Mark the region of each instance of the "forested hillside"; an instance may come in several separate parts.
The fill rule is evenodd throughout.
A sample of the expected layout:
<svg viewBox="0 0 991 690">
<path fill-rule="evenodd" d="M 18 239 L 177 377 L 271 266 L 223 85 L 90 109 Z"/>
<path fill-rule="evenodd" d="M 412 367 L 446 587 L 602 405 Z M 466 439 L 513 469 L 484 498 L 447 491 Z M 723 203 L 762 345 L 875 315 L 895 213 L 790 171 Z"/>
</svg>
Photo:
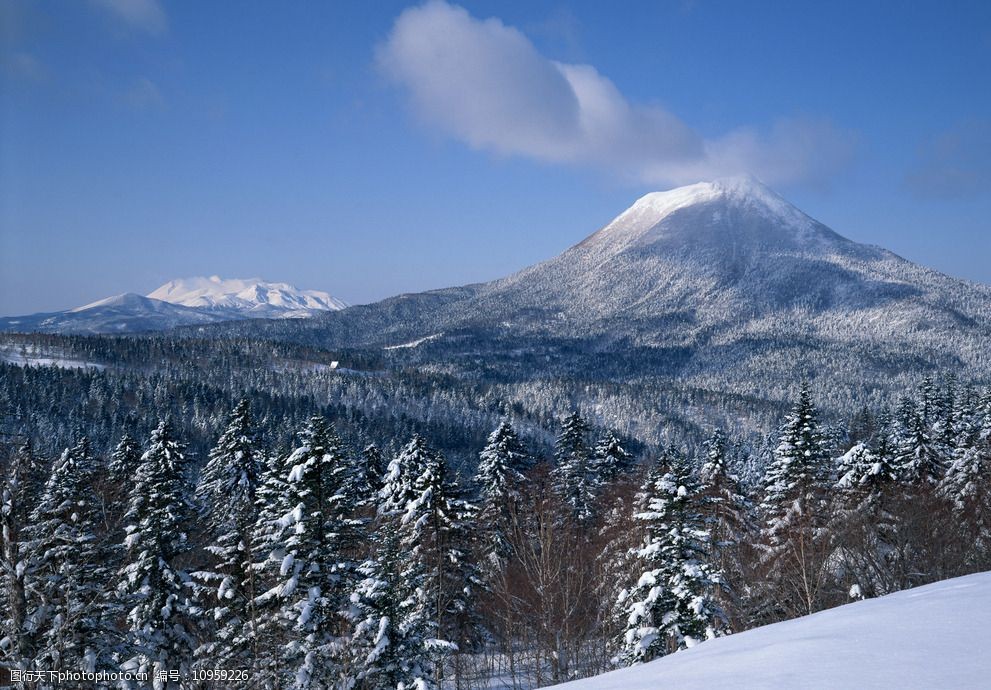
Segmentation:
<svg viewBox="0 0 991 690">
<path fill-rule="evenodd" d="M 663 656 L 718 636 L 990 567 L 991 395 L 948 379 L 939 384 L 927 379 L 891 409 L 867 409 L 829 426 L 803 383 L 780 424 L 774 448 L 754 455 L 729 432 L 711 428 L 704 443 L 631 453 L 614 433 L 594 431 L 577 411 L 561 420 L 550 453 L 524 442 L 508 412 L 476 446 L 474 462 L 457 468 L 421 433 L 390 439 L 391 450 L 343 442 L 342 437 L 358 438 L 345 422 L 316 415 L 295 425 L 289 442 L 269 435 L 247 399 L 226 412 L 203 460 L 191 456 L 178 425 L 163 419 L 145 436 L 124 435 L 109 451 L 97 450 L 83 432 L 59 453 L 39 452 L 36 438 L 7 436 L 3 461 L 3 664 L 10 669 L 72 669 L 92 673 L 176 671 L 188 687 L 209 686 L 214 668 L 242 669 L 253 687 L 537 687 Z"/>
</svg>

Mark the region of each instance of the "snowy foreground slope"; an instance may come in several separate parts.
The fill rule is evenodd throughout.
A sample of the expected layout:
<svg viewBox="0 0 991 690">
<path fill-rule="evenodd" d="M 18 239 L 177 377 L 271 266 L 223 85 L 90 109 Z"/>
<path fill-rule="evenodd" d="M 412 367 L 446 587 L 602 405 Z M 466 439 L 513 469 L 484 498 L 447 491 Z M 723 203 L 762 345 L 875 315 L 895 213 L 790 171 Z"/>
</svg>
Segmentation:
<svg viewBox="0 0 991 690">
<path fill-rule="evenodd" d="M 987 653 L 991 639 L 991 573 L 979 573 L 841 607 L 703 643 L 696 647 L 646 664 L 556 686 L 564 690 L 631 690 L 741 688 L 991 688 L 991 662 Z"/>
</svg>

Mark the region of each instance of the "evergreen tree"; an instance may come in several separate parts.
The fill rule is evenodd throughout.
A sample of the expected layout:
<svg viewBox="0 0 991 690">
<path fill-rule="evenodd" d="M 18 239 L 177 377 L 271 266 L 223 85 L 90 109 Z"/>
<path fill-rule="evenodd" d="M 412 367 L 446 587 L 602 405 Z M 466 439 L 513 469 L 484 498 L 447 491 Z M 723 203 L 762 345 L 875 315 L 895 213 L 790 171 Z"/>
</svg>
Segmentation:
<svg viewBox="0 0 991 690">
<path fill-rule="evenodd" d="M 315 688 L 333 686 L 342 675 L 342 650 L 348 634 L 349 595 L 353 585 L 354 565 L 349 558 L 356 544 L 358 521 L 353 518 L 354 506 L 349 504 L 346 486 L 347 462 L 342 453 L 340 440 L 320 417 L 313 417 L 301 435 L 301 444 L 285 461 L 291 466 L 285 489 L 289 511 L 279 518 L 280 541 L 274 550 L 277 560 L 268 565 L 278 569 L 276 585 L 260 597 L 262 603 L 274 599 L 279 601 L 278 622 L 288 643 L 283 650 L 282 662 L 293 688 Z"/>
<path fill-rule="evenodd" d="M 717 430 L 702 444 L 705 453 L 699 474 L 699 484 L 700 508 L 710 534 L 709 547 L 709 561 L 727 580 L 731 574 L 735 579 L 741 575 L 742 568 L 739 551 L 741 542 L 749 536 L 753 529 L 749 515 L 751 507 L 745 495 L 738 478 L 729 468 L 730 451 L 728 439 L 722 431 Z M 720 600 L 727 605 L 735 604 L 739 593 L 729 591 L 728 583 L 719 590 Z"/>
<path fill-rule="evenodd" d="M 137 471 L 141 463 L 142 452 L 139 443 L 129 434 L 124 434 L 110 456 L 108 467 L 110 479 L 115 484 L 128 484 L 134 480 Z"/>
<path fill-rule="evenodd" d="M 414 484 L 430 462 L 432 453 L 425 439 L 418 435 L 414 435 L 410 442 L 404 446 L 388 466 L 380 493 L 378 512 L 381 516 L 405 512 L 410 503 L 417 498 Z"/>
<path fill-rule="evenodd" d="M 726 618 L 715 599 L 715 591 L 722 579 L 705 560 L 709 535 L 700 512 L 698 489 L 685 462 L 676 456 L 670 457 L 664 474 L 651 473 L 640 493 L 647 509 L 635 516 L 647 529 L 643 546 L 636 551 L 641 568 L 633 585 L 622 592 L 617 603 L 620 617 L 625 624 L 620 643 L 620 659 L 627 664 L 645 662 L 727 632 Z"/>
<path fill-rule="evenodd" d="M 376 445 L 368 444 L 356 459 L 352 475 L 349 479 L 349 486 L 355 502 L 361 506 L 376 506 L 379 498 L 379 493 L 384 485 L 384 479 L 388 470 L 388 464 L 385 460 L 383 455 Z"/>
<path fill-rule="evenodd" d="M 615 432 L 610 429 L 596 445 L 593 454 L 593 465 L 592 472 L 598 483 L 605 484 L 611 484 L 627 474 L 632 469 L 634 462 L 633 456 L 625 450 Z"/>
<path fill-rule="evenodd" d="M 6 465 L 0 495 L 0 570 L 3 576 L 3 587 L 0 610 L 0 631 L 5 644 L 0 647 L 0 656 L 9 668 L 29 669 L 34 655 L 35 630 L 29 611 L 27 580 L 33 567 L 35 553 L 30 547 L 28 530 L 31 520 L 31 508 L 42 484 L 42 462 L 35 453 L 31 444 L 28 440 L 17 449 Z"/>
<path fill-rule="evenodd" d="M 252 565 L 255 553 L 254 530 L 257 519 L 257 490 L 260 483 L 264 458 L 256 433 L 248 401 L 243 400 L 238 403 L 216 445 L 211 451 L 196 491 L 213 542 L 207 549 L 215 559 L 212 568 L 193 574 L 205 587 L 203 605 L 214 628 L 210 640 L 197 651 L 198 655 L 207 657 L 207 663 L 228 668 L 254 668 L 258 660 L 257 633 L 258 615 L 254 601 L 259 593 L 256 572 Z"/>
<path fill-rule="evenodd" d="M 780 435 L 780 442 L 766 473 L 764 496 L 760 509 L 764 522 L 761 539 L 768 592 L 765 598 L 767 602 L 781 608 L 790 615 L 813 612 L 822 606 L 822 592 L 827 580 L 826 567 L 830 548 L 825 527 L 828 517 L 829 462 L 818 419 L 818 413 L 813 403 L 807 384 L 803 383 L 797 404 L 787 418 Z"/>
<path fill-rule="evenodd" d="M 162 421 L 153 432 L 136 474 L 125 519 L 127 524 L 124 545 L 127 553 L 120 590 L 129 609 L 127 620 L 140 669 L 155 678 L 155 687 L 165 687 L 165 682 L 156 678 L 156 671 L 178 670 L 183 673 L 188 669 L 194 646 L 190 628 L 191 607 L 189 577 L 181 565 L 189 548 L 186 532 L 189 508 L 183 447 L 175 438 L 168 422 Z"/>
<path fill-rule="evenodd" d="M 475 597 L 480 581 L 477 570 L 470 557 L 472 534 L 471 526 L 475 521 L 477 509 L 465 501 L 458 486 L 450 480 L 446 463 L 442 455 L 432 451 L 413 487 L 416 496 L 399 518 L 402 548 L 410 559 L 402 574 L 408 583 L 415 583 L 424 611 L 411 613 L 426 617 L 433 640 L 427 651 L 433 654 L 438 686 L 444 659 L 450 652 L 458 650 L 458 643 L 470 643 L 472 629 L 479 627 L 475 610 Z"/>
<path fill-rule="evenodd" d="M 287 527 L 281 518 L 292 510 L 288 478 L 293 468 L 290 459 L 294 456 L 291 452 L 270 456 L 265 463 L 260 483 L 256 491 L 256 511 L 258 516 L 252 532 L 252 541 L 254 553 L 252 570 L 256 585 L 256 591 L 261 592 L 250 605 L 254 608 L 257 624 L 255 631 L 256 644 L 252 648 L 258 650 L 256 667 L 265 687 L 276 685 L 279 673 L 282 667 L 281 650 L 285 642 L 285 633 L 280 616 L 281 601 L 277 595 L 278 587 L 281 583 L 280 567 L 285 554 L 283 540 Z"/>
<path fill-rule="evenodd" d="M 351 615 L 356 623 L 348 647 L 351 662 L 341 687 L 352 687 L 358 690 L 381 690 L 396 688 L 431 690 L 435 687 L 429 645 L 428 619 L 423 615 L 421 595 L 408 579 L 408 567 L 403 567 L 407 557 L 401 546 L 399 532 L 391 528 L 393 520 L 386 519 L 373 534 L 374 556 L 362 564 L 359 570 L 361 578 L 352 597 Z"/>
<path fill-rule="evenodd" d="M 937 444 L 933 443 L 923 413 L 915 410 L 908 418 L 908 424 L 903 429 L 898 439 L 895 462 L 899 467 L 902 480 L 910 485 L 935 487 L 945 474 L 945 464 Z"/>
<path fill-rule="evenodd" d="M 530 461 L 523 445 L 509 422 L 503 421 L 496 430 L 491 433 L 485 447 L 480 454 L 478 467 L 474 480 L 478 493 L 479 512 L 478 521 L 483 541 L 481 556 L 494 568 L 509 552 L 507 533 L 520 496 L 519 490 L 524 480 L 523 474 Z"/>
<path fill-rule="evenodd" d="M 991 449 L 986 439 L 982 439 L 982 427 L 985 421 L 974 395 L 961 397 L 961 405 L 957 410 L 955 416 L 955 439 L 952 460 L 944 478 L 940 482 L 939 493 L 952 502 L 959 512 L 969 509 L 973 512 L 980 512 L 988 500 L 988 489 L 991 484 Z"/>
<path fill-rule="evenodd" d="M 564 421 L 555 445 L 555 466 L 552 472 L 553 489 L 559 498 L 568 508 L 572 518 L 580 525 L 588 525 L 594 516 L 594 505 L 598 488 L 595 476 L 592 471 L 592 459 L 587 440 L 589 430 L 588 423 L 576 412 L 572 412 Z"/>
<path fill-rule="evenodd" d="M 32 516 L 31 548 L 37 555 L 32 572 L 32 590 L 40 605 L 37 624 L 40 629 L 35 661 L 39 667 L 93 672 L 108 668 L 112 660 L 113 634 L 110 622 L 113 613 L 106 585 L 108 578 L 108 554 L 102 548 L 98 536 L 101 502 L 95 490 L 96 461 L 92 456 L 88 439 L 84 437 L 72 449 L 66 449 L 54 465 Z"/>
<path fill-rule="evenodd" d="M 448 519 L 455 516 L 455 507 L 449 504 L 442 460 L 427 445 L 425 440 L 417 435 L 391 460 L 382 490 L 374 539 L 377 546 L 374 557 L 362 565 L 363 576 L 352 599 L 357 623 L 353 640 L 354 669 L 352 679 L 361 688 L 433 688 L 437 686 L 438 660 L 452 650 L 451 642 L 438 639 L 442 619 L 448 612 L 444 589 L 444 577 L 449 565 L 445 561 L 444 542 L 448 536 Z"/>
<path fill-rule="evenodd" d="M 897 479 L 898 475 L 897 469 L 886 461 L 885 457 L 875 455 L 865 443 L 858 443 L 837 460 L 837 473 L 839 477 L 836 487 L 849 493 L 860 493 L 864 491 L 871 493 Z"/>
</svg>

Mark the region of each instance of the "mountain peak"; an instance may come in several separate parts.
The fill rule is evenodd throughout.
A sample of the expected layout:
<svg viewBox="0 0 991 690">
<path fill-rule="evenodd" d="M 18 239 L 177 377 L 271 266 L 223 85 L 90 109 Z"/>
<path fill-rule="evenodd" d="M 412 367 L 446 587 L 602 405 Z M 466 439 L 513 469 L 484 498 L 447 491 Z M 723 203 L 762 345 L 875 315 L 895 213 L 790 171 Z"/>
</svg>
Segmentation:
<svg viewBox="0 0 991 690">
<path fill-rule="evenodd" d="M 303 314 L 318 311 L 332 311 L 344 308 L 348 305 L 325 292 L 313 290 L 300 290 L 286 283 L 272 283 L 259 278 L 237 279 L 225 279 L 214 275 L 209 277 L 193 277 L 169 281 L 150 293 L 147 297 L 181 305 L 212 310 L 233 310 L 252 313 L 259 316 Z"/>
<path fill-rule="evenodd" d="M 722 178 L 644 195 L 611 222 L 579 245 L 588 248 L 597 246 L 616 250 L 651 242 L 663 236 L 680 235 L 697 237 L 704 232 L 710 235 L 738 234 L 742 231 L 759 232 L 762 227 L 782 239 L 806 241 L 824 237 L 817 229 L 826 229 L 753 176 Z M 673 216 L 686 216 L 685 222 L 675 223 Z M 839 237 L 827 230 L 831 238 Z"/>
<path fill-rule="evenodd" d="M 678 210 L 695 205 L 717 201 L 766 210 L 782 220 L 798 221 L 804 223 L 810 219 L 802 212 L 756 178 L 751 176 L 721 178 L 707 182 L 702 182 L 669 190 L 649 193 L 641 197 L 624 213 L 617 220 L 628 215 L 653 216 L 658 220 Z"/>
</svg>

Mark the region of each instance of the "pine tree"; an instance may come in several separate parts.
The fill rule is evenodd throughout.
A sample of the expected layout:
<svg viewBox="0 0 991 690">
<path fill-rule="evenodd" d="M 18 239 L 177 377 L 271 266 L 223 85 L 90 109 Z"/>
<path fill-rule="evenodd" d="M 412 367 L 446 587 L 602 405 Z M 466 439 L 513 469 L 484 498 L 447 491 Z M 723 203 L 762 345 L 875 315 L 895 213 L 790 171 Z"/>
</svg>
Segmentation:
<svg viewBox="0 0 991 690">
<path fill-rule="evenodd" d="M 124 434 L 110 456 L 108 467 L 110 479 L 115 484 L 127 484 L 134 480 L 137 471 L 141 463 L 142 452 L 139 443 L 129 434 Z"/>
<path fill-rule="evenodd" d="M 939 485 L 939 493 L 952 502 L 958 511 L 981 512 L 982 504 L 987 502 L 987 490 L 991 482 L 991 448 L 982 438 L 982 428 L 984 420 L 976 398 L 971 391 L 970 395 L 961 396 L 960 407 L 956 410 L 952 461 Z"/>
<path fill-rule="evenodd" d="M 355 461 L 353 472 L 349 480 L 349 488 L 357 505 L 364 506 L 375 506 L 378 502 L 379 494 L 384 484 L 384 479 L 388 470 L 388 466 L 381 451 L 373 444 L 369 444 L 362 451 Z"/>
<path fill-rule="evenodd" d="M 378 511 L 379 515 L 389 515 L 405 511 L 410 503 L 417 497 L 414 487 L 414 483 L 424 471 L 431 459 L 431 452 L 425 439 L 418 435 L 414 435 L 410 442 L 402 448 L 389 464 L 383 480 L 383 486 L 381 490 Z"/>
<path fill-rule="evenodd" d="M 592 472 L 599 484 L 611 484 L 627 474 L 632 469 L 634 462 L 633 456 L 625 450 L 615 432 L 609 430 L 597 444 L 593 452 Z"/>
<path fill-rule="evenodd" d="M 588 423 L 576 412 L 572 412 L 564 421 L 555 445 L 555 459 L 556 465 L 552 473 L 553 488 L 558 497 L 568 508 L 572 518 L 580 525 L 588 525 L 594 517 L 594 506 L 598 489 L 592 469 L 592 459 L 587 440 L 589 430 Z"/>
<path fill-rule="evenodd" d="M 437 579 L 447 565 L 435 559 L 443 554 L 439 541 L 446 536 L 436 525 L 444 522 L 445 492 L 442 462 L 418 434 L 391 460 L 382 490 L 374 539 L 376 543 L 375 555 L 360 567 L 364 576 L 352 597 L 356 627 L 352 642 L 353 668 L 351 680 L 361 688 L 407 688 L 428 689 L 436 687 L 438 658 L 451 651 L 450 643 L 438 639 L 439 617 L 447 608 L 441 601 L 442 592 Z"/>
<path fill-rule="evenodd" d="M 422 599 L 416 588 L 406 578 L 405 558 L 398 531 L 391 529 L 391 520 L 385 520 L 373 534 L 374 556 L 362 564 L 359 570 L 361 578 L 352 597 L 351 615 L 355 622 L 354 631 L 348 645 L 350 661 L 342 687 L 353 687 L 360 690 L 381 690 L 399 688 L 430 690 L 434 687 L 434 673 L 428 648 L 429 635 L 426 617 L 422 615 Z"/>
<path fill-rule="evenodd" d="M 188 669 L 194 646 L 190 628 L 191 608 L 189 578 L 181 564 L 188 550 L 187 529 L 189 511 L 184 448 L 174 437 L 170 424 L 163 420 L 153 432 L 136 474 L 125 519 L 127 524 L 124 545 L 127 553 L 120 591 L 129 609 L 127 620 L 139 668 L 154 678 L 157 670 L 177 670 L 183 673 Z M 165 687 L 165 683 L 156 679 L 154 687 Z"/>
<path fill-rule="evenodd" d="M 35 631 L 31 623 L 27 590 L 27 580 L 33 567 L 35 553 L 30 547 L 28 529 L 31 519 L 31 508 L 42 483 L 42 462 L 34 452 L 31 442 L 27 441 L 17 449 L 7 465 L 0 494 L 0 571 L 4 577 L 0 611 L 0 631 L 5 642 L 1 651 L 8 667 L 28 670 L 34 655 Z"/>
<path fill-rule="evenodd" d="M 664 474 L 650 473 L 639 500 L 646 504 L 646 509 L 635 516 L 647 529 L 643 546 L 636 551 L 641 568 L 636 581 L 621 593 L 617 603 L 619 615 L 624 622 L 619 658 L 627 665 L 651 660 L 727 632 L 726 619 L 714 596 L 721 578 L 705 560 L 709 535 L 699 508 L 699 494 L 686 463 L 679 457 L 669 457 Z"/>
<path fill-rule="evenodd" d="M 818 419 L 808 386 L 803 383 L 797 404 L 783 426 L 779 443 L 765 477 L 765 489 L 760 511 L 764 518 L 761 540 L 768 592 L 765 599 L 790 615 L 813 612 L 822 606 L 823 590 L 826 584 L 826 567 L 830 548 L 825 527 L 828 517 L 829 462 Z"/>
<path fill-rule="evenodd" d="M 471 629 L 478 626 L 474 598 L 480 582 L 477 570 L 470 557 L 471 527 L 475 520 L 477 510 L 465 501 L 459 488 L 449 477 L 446 462 L 441 454 L 430 452 L 419 476 L 413 486 L 416 497 L 408 504 L 405 512 L 398 516 L 403 550 L 410 557 L 403 575 L 407 582 L 416 584 L 423 608 L 422 615 L 427 619 L 433 640 L 426 650 L 433 655 L 438 686 L 445 657 L 458 649 L 458 643 L 469 643 Z"/>
<path fill-rule="evenodd" d="M 97 464 L 92 455 L 88 439 L 84 436 L 73 448 L 65 450 L 53 467 L 32 516 L 31 548 L 38 555 L 32 571 L 32 590 L 42 606 L 37 623 L 41 631 L 35 662 L 39 667 L 93 672 L 108 668 L 112 660 L 113 634 L 110 621 L 113 612 L 109 594 L 105 589 L 108 578 L 108 554 L 102 549 L 98 535 L 101 505 L 95 486 Z"/>
<path fill-rule="evenodd" d="M 280 567 L 284 554 L 283 538 L 287 528 L 281 518 L 292 510 L 288 478 L 293 468 L 291 452 L 267 457 L 256 494 L 256 511 L 258 516 L 252 532 L 252 542 L 254 554 L 252 569 L 258 595 L 252 603 L 258 625 L 255 631 L 256 643 L 252 650 L 257 649 L 256 667 L 264 687 L 276 685 L 281 666 L 280 652 L 286 640 L 280 617 L 281 602 L 276 594 L 281 583 Z"/>
<path fill-rule="evenodd" d="M 850 493 L 859 493 L 863 485 L 871 476 L 878 465 L 877 459 L 865 443 L 861 442 L 853 446 L 836 461 L 837 474 L 839 478 L 836 483 L 837 488 Z"/>
<path fill-rule="evenodd" d="M 313 688 L 333 686 L 342 675 L 342 648 L 348 635 L 349 595 L 353 585 L 354 567 L 350 555 L 356 543 L 358 521 L 351 517 L 355 507 L 349 504 L 345 482 L 348 465 L 342 453 L 340 440 L 320 417 L 313 417 L 301 435 L 301 444 L 285 461 L 291 466 L 285 487 L 289 511 L 279 518 L 280 541 L 274 550 L 277 560 L 268 564 L 278 571 L 276 585 L 260 596 L 261 603 L 277 599 L 279 603 L 278 622 L 287 641 L 281 660 L 293 688 Z"/>
<path fill-rule="evenodd" d="M 754 528 L 749 515 L 751 506 L 745 495 L 738 478 L 730 469 L 730 451 L 728 439 L 722 431 L 717 430 L 702 444 L 705 453 L 699 474 L 699 484 L 700 508 L 710 534 L 709 547 L 709 561 L 718 572 L 723 573 L 725 580 L 740 577 L 742 569 L 739 552 L 741 543 L 750 536 Z M 737 606 L 740 592 L 731 592 L 727 582 L 718 591 L 719 598 L 724 604 L 724 608 L 732 604 Z"/>
<path fill-rule="evenodd" d="M 529 465 L 529 458 L 523 445 L 509 422 L 503 421 L 496 430 L 491 433 L 486 444 L 479 457 L 479 463 L 474 482 L 478 489 L 479 527 L 484 543 L 481 554 L 490 567 L 496 567 L 508 554 L 508 532 L 520 496 L 519 490 L 524 480 L 523 473 Z"/>
<path fill-rule="evenodd" d="M 898 438 L 895 462 L 899 467 L 902 481 L 913 486 L 926 487 L 933 487 L 937 485 L 945 473 L 944 459 L 938 447 L 931 439 L 924 413 L 915 410 L 909 417 Z"/>
<path fill-rule="evenodd" d="M 256 572 L 252 566 L 255 553 L 254 530 L 257 519 L 257 491 L 260 483 L 264 457 L 256 435 L 248 401 L 242 399 L 231 414 L 228 425 L 211 451 L 196 491 L 213 542 L 207 549 L 215 559 L 211 569 L 194 573 L 194 577 L 204 584 L 203 605 L 214 629 L 209 642 L 196 651 L 198 655 L 207 659 L 212 668 L 256 668 L 258 653 L 258 613 L 255 606 L 255 599 L 259 593 Z"/>
</svg>

